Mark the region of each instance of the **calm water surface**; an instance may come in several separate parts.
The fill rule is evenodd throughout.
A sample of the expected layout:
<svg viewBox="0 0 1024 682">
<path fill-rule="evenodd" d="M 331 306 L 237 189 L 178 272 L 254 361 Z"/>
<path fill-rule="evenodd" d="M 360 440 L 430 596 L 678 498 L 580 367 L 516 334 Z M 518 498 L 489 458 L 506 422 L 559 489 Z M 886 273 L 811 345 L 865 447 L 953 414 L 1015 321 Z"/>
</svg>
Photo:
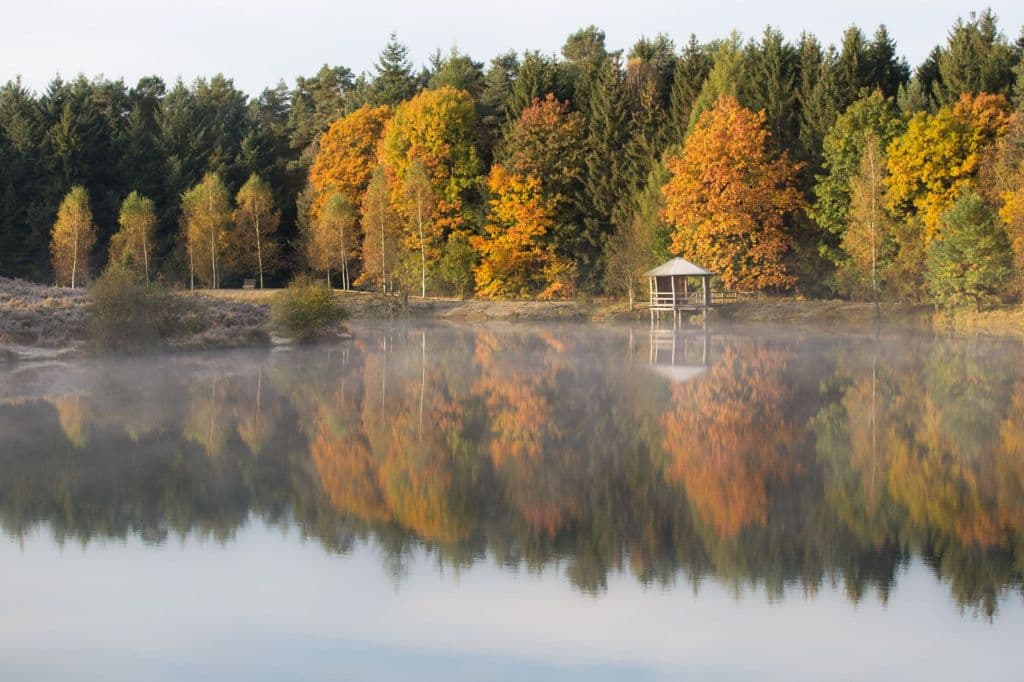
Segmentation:
<svg viewBox="0 0 1024 682">
<path fill-rule="evenodd" d="M 646 327 L 358 327 L 353 343 L 296 350 L 25 365 L 0 376 L 0 680 L 523 679 L 870 680 L 1019 680 L 1024 672 L 1024 346 L 1018 341 L 695 330 L 651 333 Z"/>
</svg>

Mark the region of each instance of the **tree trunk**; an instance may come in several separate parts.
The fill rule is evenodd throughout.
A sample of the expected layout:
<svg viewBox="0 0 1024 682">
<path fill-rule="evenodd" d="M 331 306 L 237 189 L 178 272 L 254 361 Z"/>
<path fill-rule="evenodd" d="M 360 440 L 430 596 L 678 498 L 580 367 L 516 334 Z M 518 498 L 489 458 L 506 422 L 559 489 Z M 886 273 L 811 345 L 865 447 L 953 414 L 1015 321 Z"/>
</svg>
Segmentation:
<svg viewBox="0 0 1024 682">
<path fill-rule="evenodd" d="M 423 212 L 422 199 L 418 200 L 418 208 L 417 212 L 419 232 L 421 256 L 421 298 L 425 298 L 425 250 L 422 213 Z"/>
<path fill-rule="evenodd" d="M 256 243 L 257 247 L 258 269 L 259 273 L 260 289 L 264 288 L 263 266 L 262 259 L 260 235 L 259 215 L 258 211 L 254 211 L 254 222 Z"/>
</svg>

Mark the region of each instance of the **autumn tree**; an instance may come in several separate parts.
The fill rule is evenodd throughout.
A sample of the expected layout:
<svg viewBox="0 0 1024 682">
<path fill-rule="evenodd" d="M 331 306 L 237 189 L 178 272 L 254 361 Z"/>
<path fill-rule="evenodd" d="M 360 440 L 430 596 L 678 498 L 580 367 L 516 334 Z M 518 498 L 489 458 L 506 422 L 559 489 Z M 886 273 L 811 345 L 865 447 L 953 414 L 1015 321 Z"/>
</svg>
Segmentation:
<svg viewBox="0 0 1024 682">
<path fill-rule="evenodd" d="M 112 236 L 109 249 L 108 262 L 113 263 L 127 261 L 149 281 L 150 277 L 150 256 L 154 244 L 157 221 L 155 205 L 152 200 L 134 191 L 122 202 L 118 218 L 119 230 Z"/>
<path fill-rule="evenodd" d="M 196 276 L 209 287 L 218 288 L 222 274 L 222 262 L 227 244 L 232 215 L 228 190 L 218 173 L 206 173 L 201 181 L 182 195 L 182 218 L 185 234 L 185 242 L 189 258 L 190 276 L 190 286 L 194 288 Z"/>
<path fill-rule="evenodd" d="M 335 121 L 319 140 L 317 152 L 309 171 L 309 183 L 313 196 L 309 209 L 309 217 L 314 222 L 327 202 L 336 193 L 340 193 L 354 204 L 359 204 L 377 164 L 377 149 L 384 126 L 391 114 L 391 109 L 386 106 L 376 107 L 364 106 Z"/>
<path fill-rule="evenodd" d="M 994 210 L 976 192 L 966 192 L 943 214 L 938 238 L 933 241 L 928 251 L 927 270 L 928 288 L 937 302 L 949 305 L 972 304 L 994 301 L 1011 277 L 1012 255 L 1009 242 Z"/>
<path fill-rule="evenodd" d="M 905 132 L 893 140 L 887 151 L 889 206 L 895 216 L 907 220 L 917 214 L 924 226 L 924 246 L 928 247 L 938 230 L 942 215 L 975 177 L 981 156 L 987 147 L 1004 133 L 1010 120 L 1007 99 L 1001 95 L 980 94 L 976 96 L 965 94 L 954 105 L 943 107 L 934 114 L 920 112 L 911 118 Z"/>
<path fill-rule="evenodd" d="M 1013 255 L 1017 293 L 1024 292 L 1024 118 L 1019 111 L 1013 118 L 1007 132 L 986 155 L 979 173 L 979 188 L 990 203 L 997 207 L 1011 245 Z"/>
<path fill-rule="evenodd" d="M 392 183 L 393 201 L 401 201 L 404 178 L 415 161 L 421 163 L 429 176 L 438 202 L 437 209 L 445 234 L 460 227 L 466 221 L 462 213 L 467 193 L 476 187 L 481 170 L 474 142 L 476 121 L 475 107 L 469 93 L 447 86 L 426 90 L 396 107 L 394 114 L 384 127 L 379 149 L 379 159 Z"/>
<path fill-rule="evenodd" d="M 850 203 L 846 218 L 847 225 L 840 245 L 844 258 L 839 264 L 837 276 L 840 291 L 854 298 L 870 297 L 877 305 L 879 298 L 881 270 L 889 253 L 893 232 L 891 219 L 886 210 L 885 190 L 884 186 L 885 164 L 881 140 L 869 131 L 864 141 L 859 172 L 850 179 Z"/>
<path fill-rule="evenodd" d="M 258 273 L 260 289 L 264 288 L 264 265 L 274 263 L 278 244 L 273 239 L 280 222 L 280 213 L 274 209 L 273 193 L 269 184 L 254 173 L 237 193 L 235 201 L 236 205 L 233 216 L 235 225 L 235 256 L 241 267 L 248 271 L 255 268 Z"/>
<path fill-rule="evenodd" d="M 477 293 L 486 298 L 558 298 L 571 294 L 574 271 L 572 262 L 558 256 L 546 239 L 553 225 L 553 203 L 543 196 L 538 179 L 532 176 L 521 176 L 510 172 L 500 165 L 494 165 L 488 180 L 488 188 L 492 196 L 485 235 L 471 238 L 471 243 L 481 256 L 475 271 Z"/>
<path fill-rule="evenodd" d="M 361 225 L 363 233 L 362 248 L 362 272 L 356 283 L 377 283 L 386 294 L 390 280 L 393 289 L 394 283 L 388 276 L 394 277 L 394 269 L 398 254 L 399 219 L 391 201 L 391 194 L 383 167 L 378 167 L 374 172 L 362 201 L 361 214 Z"/>
<path fill-rule="evenodd" d="M 406 231 L 402 241 L 407 252 L 413 249 L 419 252 L 420 268 L 420 281 L 421 297 L 426 297 L 428 250 L 430 263 L 434 263 L 440 256 L 441 247 L 439 231 L 435 227 L 434 215 L 435 201 L 433 185 L 424 165 L 417 160 L 410 167 L 406 174 L 403 185 L 404 203 L 407 220 Z"/>
<path fill-rule="evenodd" d="M 663 216 L 673 227 L 671 252 L 695 261 L 720 276 L 726 287 L 743 290 L 760 290 L 793 285 L 794 279 L 787 271 L 782 259 L 792 242 L 784 230 L 784 216 L 803 207 L 803 200 L 793 185 L 798 168 L 784 154 L 775 160 L 769 157 L 765 145 L 768 133 L 764 128 L 765 114 L 746 111 L 733 97 L 721 97 L 714 108 L 704 113 L 679 155 L 668 158 L 666 164 L 671 176 L 663 189 L 666 203 Z"/>
<path fill-rule="evenodd" d="M 571 111 L 568 102 L 560 102 L 550 93 L 544 98 L 534 100 L 507 130 L 499 157 L 511 173 L 539 178 L 544 195 L 553 202 L 555 224 L 552 236 L 560 253 L 567 257 L 575 257 L 577 242 L 580 237 L 578 227 L 583 217 L 583 180 L 586 174 L 584 149 L 586 122 L 581 113 Z"/>
<path fill-rule="evenodd" d="M 75 185 L 65 196 L 59 207 L 56 221 L 52 227 L 50 245 L 51 259 L 56 281 L 74 287 L 89 276 L 89 267 L 90 253 L 96 241 L 96 227 L 93 222 L 88 191 L 80 185 Z"/>
<path fill-rule="evenodd" d="M 339 270 L 341 279 L 341 289 L 348 290 L 351 285 L 349 266 L 354 255 L 356 234 L 359 217 L 356 207 L 344 194 L 338 192 L 331 195 L 315 220 L 311 223 L 305 244 L 307 260 L 311 267 L 325 272 L 328 286 L 331 286 L 331 270 Z"/>
</svg>

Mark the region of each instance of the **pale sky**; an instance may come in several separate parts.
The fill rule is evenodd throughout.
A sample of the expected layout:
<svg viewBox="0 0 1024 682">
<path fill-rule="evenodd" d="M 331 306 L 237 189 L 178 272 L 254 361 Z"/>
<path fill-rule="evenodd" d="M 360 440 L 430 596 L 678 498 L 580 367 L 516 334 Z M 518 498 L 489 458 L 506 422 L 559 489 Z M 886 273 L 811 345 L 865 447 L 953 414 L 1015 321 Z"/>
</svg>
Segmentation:
<svg viewBox="0 0 1024 682">
<path fill-rule="evenodd" d="M 21 75 L 26 85 L 39 91 L 58 73 L 67 78 L 80 73 L 125 79 L 131 85 L 142 75 L 156 74 L 170 81 L 224 72 L 242 89 L 253 94 L 283 78 L 290 84 L 296 75 L 312 75 L 322 64 L 345 65 L 357 73 L 370 68 L 391 31 L 396 31 L 419 67 L 436 47 L 446 51 L 453 44 L 482 62 L 507 49 L 557 51 L 570 32 L 593 23 L 605 31 L 610 49 L 628 48 L 639 36 L 666 32 L 680 45 L 694 32 L 703 41 L 726 36 L 734 27 L 746 36 L 757 35 L 770 23 L 794 40 L 803 29 L 815 33 L 824 43 L 837 42 L 844 28 L 855 22 L 870 35 L 879 23 L 885 23 L 912 66 L 921 61 L 935 44 L 942 42 L 956 18 L 985 7 L 947 0 L 827 0 L 810 4 L 805 0 L 750 1 L 632 0 L 628 2 L 533 0 L 490 2 L 463 0 L 363 0 L 356 2 L 313 0 L 9 0 L 1 10 L 4 28 L 0 48 L 0 83 Z M 1024 22 L 1024 4 L 1018 0 L 998 0 L 990 3 L 1008 37 L 1016 39 Z"/>
</svg>

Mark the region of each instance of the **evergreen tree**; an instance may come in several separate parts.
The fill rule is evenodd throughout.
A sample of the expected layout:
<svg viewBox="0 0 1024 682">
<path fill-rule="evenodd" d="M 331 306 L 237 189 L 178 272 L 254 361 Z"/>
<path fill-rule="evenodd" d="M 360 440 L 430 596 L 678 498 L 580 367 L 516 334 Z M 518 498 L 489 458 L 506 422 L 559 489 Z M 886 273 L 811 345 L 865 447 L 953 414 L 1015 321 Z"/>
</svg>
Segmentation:
<svg viewBox="0 0 1024 682">
<path fill-rule="evenodd" d="M 693 105 L 688 126 L 688 133 L 693 130 L 701 115 L 713 108 L 718 100 L 723 96 L 740 98 L 740 86 L 744 81 L 744 58 L 740 34 L 734 31 L 728 38 L 720 42 L 714 49 L 713 66 L 702 85 L 700 93 Z"/>
<path fill-rule="evenodd" d="M 689 40 L 676 61 L 672 79 L 668 119 L 665 137 L 669 144 L 682 144 L 689 128 L 693 108 L 705 81 L 712 68 L 713 61 L 706 47 L 698 42 L 695 35 L 691 34 Z"/>
<path fill-rule="evenodd" d="M 765 30 L 760 43 L 750 43 L 746 50 L 746 71 L 740 100 L 754 111 L 763 110 L 766 115 L 767 127 L 770 133 L 768 144 L 777 153 L 792 147 L 799 134 L 799 122 L 797 106 L 797 76 L 799 69 L 799 53 L 792 45 L 786 42 L 781 32 L 770 27 Z"/>
<path fill-rule="evenodd" d="M 942 103 L 950 103 L 957 100 L 962 94 L 988 93 L 1010 95 L 1014 84 L 1013 68 L 1020 57 L 998 28 L 996 16 L 988 9 L 978 15 L 972 12 L 968 21 L 959 18 L 950 32 L 946 47 L 940 53 L 938 63 L 942 84 L 939 92 Z"/>
<path fill-rule="evenodd" d="M 587 123 L 584 193 L 585 207 L 583 229 L 579 234 L 575 248 L 578 270 L 583 278 L 581 286 L 592 289 L 599 281 L 598 260 L 605 237 L 611 232 L 613 213 L 628 188 L 624 182 L 622 150 L 628 139 L 629 113 L 625 103 L 624 82 L 619 60 L 617 56 L 606 60 L 594 84 Z"/>
<path fill-rule="evenodd" d="M 926 280 L 930 291 L 936 301 L 945 305 L 979 304 L 996 300 L 1001 290 L 1010 282 L 1012 257 L 1009 241 L 994 211 L 976 192 L 965 192 L 943 216 L 940 239 L 933 241 L 928 251 Z"/>
<path fill-rule="evenodd" d="M 369 87 L 368 103 L 374 106 L 388 105 L 393 107 L 408 99 L 415 93 L 419 86 L 410 61 L 408 59 L 408 48 L 398 41 L 396 34 L 392 33 L 387 44 L 381 53 L 375 66 L 375 75 Z"/>
<path fill-rule="evenodd" d="M 910 77 L 910 69 L 905 59 L 897 56 L 896 51 L 896 42 L 889 34 L 885 24 L 879 26 L 867 48 L 867 80 L 869 87 L 879 88 L 885 97 L 896 97 L 901 87 L 906 85 Z"/>
</svg>

